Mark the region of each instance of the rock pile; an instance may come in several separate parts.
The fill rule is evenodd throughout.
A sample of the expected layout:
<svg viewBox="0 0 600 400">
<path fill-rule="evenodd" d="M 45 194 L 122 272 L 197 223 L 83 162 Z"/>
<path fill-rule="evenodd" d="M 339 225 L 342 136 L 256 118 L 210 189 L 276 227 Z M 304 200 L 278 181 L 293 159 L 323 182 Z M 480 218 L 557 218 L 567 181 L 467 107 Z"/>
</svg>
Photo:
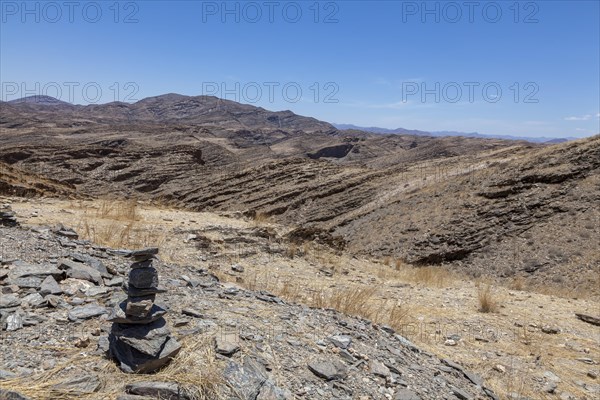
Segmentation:
<svg viewBox="0 0 600 400">
<path fill-rule="evenodd" d="M 13 227 L 18 225 L 18 222 L 16 218 L 14 213 L 9 205 L 0 205 L 0 225 L 6 226 Z"/>
<path fill-rule="evenodd" d="M 157 248 L 148 248 L 132 252 L 130 256 L 134 259 L 129 274 L 129 280 L 125 288 L 128 298 L 115 306 L 109 318 L 113 324 L 109 339 L 110 344 L 109 355 L 119 361 L 121 370 L 130 373 L 149 373 L 157 370 L 164 366 L 177 354 L 181 347 L 175 338 L 170 336 L 170 330 L 164 318 L 166 310 L 154 303 L 156 295 L 166 290 L 159 286 L 157 269 L 154 267 L 155 255 L 159 253 Z"/>
</svg>

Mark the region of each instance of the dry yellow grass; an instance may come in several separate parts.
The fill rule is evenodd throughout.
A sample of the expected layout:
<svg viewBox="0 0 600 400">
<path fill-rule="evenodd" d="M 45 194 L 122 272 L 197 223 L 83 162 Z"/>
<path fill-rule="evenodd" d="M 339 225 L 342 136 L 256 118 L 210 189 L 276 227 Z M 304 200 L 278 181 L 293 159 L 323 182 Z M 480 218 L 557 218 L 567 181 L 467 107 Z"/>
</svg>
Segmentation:
<svg viewBox="0 0 600 400">
<path fill-rule="evenodd" d="M 189 337 L 183 340 L 181 351 L 167 367 L 152 375 L 140 374 L 126 374 L 120 371 L 114 362 L 106 359 L 99 355 L 87 356 L 74 352 L 66 357 L 67 361 L 47 371 L 29 376 L 4 381 L 0 381 L 0 389 L 13 390 L 37 400 L 64 400 L 83 399 L 87 400 L 108 399 L 115 399 L 120 394 L 124 393 L 125 384 L 150 380 L 155 381 L 176 382 L 188 393 L 190 398 L 194 400 L 216 400 L 221 399 L 218 388 L 224 384 L 221 372 L 222 368 L 216 360 L 211 335 Z M 59 385 L 67 380 L 72 370 L 77 369 L 79 375 L 84 371 L 98 375 L 101 384 L 100 389 L 101 393 L 85 393 Z M 95 365 L 101 367 L 92 369 L 89 365 Z"/>
<path fill-rule="evenodd" d="M 164 231 L 151 225 L 145 223 L 139 211 L 138 204 L 135 200 L 122 201 L 100 200 L 96 202 L 80 202 L 78 207 L 83 211 L 83 215 L 76 229 L 82 237 L 97 244 L 114 248 L 137 248 L 151 246 L 161 246 L 164 242 L 166 237 Z"/>
</svg>

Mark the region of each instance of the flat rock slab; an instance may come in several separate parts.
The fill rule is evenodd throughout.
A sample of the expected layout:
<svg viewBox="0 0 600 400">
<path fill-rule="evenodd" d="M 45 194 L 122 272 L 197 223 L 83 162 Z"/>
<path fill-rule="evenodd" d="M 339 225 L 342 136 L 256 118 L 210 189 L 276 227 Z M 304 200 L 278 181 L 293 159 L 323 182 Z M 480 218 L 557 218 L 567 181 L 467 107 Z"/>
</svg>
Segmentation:
<svg viewBox="0 0 600 400">
<path fill-rule="evenodd" d="M 136 325 L 114 324 L 111 333 L 120 341 L 142 353 L 153 357 L 157 356 L 161 352 L 170 332 L 165 320 L 161 319 L 147 325 Z"/>
<path fill-rule="evenodd" d="M 182 346 L 173 338 L 169 338 L 165 343 L 161 351 L 157 357 L 152 357 L 138 351 L 121 341 L 112 334 L 109 338 L 110 344 L 109 351 L 109 355 L 119 361 L 121 370 L 127 373 L 152 373 L 168 364 L 177 354 Z"/>
<path fill-rule="evenodd" d="M 20 298 L 17 296 L 13 294 L 3 294 L 1 295 L 0 296 L 0 308 L 11 308 L 20 306 L 21 302 Z"/>
<path fill-rule="evenodd" d="M 98 259 L 94 257 L 84 254 L 77 253 L 73 253 L 69 256 L 74 260 L 86 264 L 97 270 L 103 278 L 111 278 L 112 276 L 108 271 L 105 265 Z"/>
<path fill-rule="evenodd" d="M 74 321 L 81 319 L 87 319 L 99 316 L 108 313 L 107 308 L 103 307 L 96 304 L 88 304 L 86 305 L 78 306 L 73 308 L 68 314 L 69 320 Z"/>
<path fill-rule="evenodd" d="M 66 259 L 60 259 L 57 263 L 59 269 L 66 271 L 66 277 L 71 278 L 85 280 L 95 283 L 97 285 L 103 285 L 103 280 L 101 274 L 95 269 L 85 264 L 70 260 Z"/>
<path fill-rule="evenodd" d="M 156 297 L 155 293 L 151 295 L 138 297 L 131 297 L 127 299 L 126 308 L 125 312 L 127 316 L 138 318 L 145 318 L 149 313 L 154 303 Z"/>
<path fill-rule="evenodd" d="M 143 382 L 139 382 L 126 385 L 126 392 L 134 395 L 143 396 L 148 396 L 151 398 L 158 398 L 168 400 L 185 400 L 189 398 L 185 391 L 177 383 L 167 382 L 158 382 L 147 381 Z"/>
<path fill-rule="evenodd" d="M 71 393 L 74 392 L 83 394 L 96 392 L 100 387 L 101 383 L 97 375 L 91 374 L 87 374 L 72 378 L 53 386 L 53 388 L 60 390 L 67 390 Z"/>
<path fill-rule="evenodd" d="M 154 294 L 164 293 L 168 290 L 162 286 L 147 288 L 137 288 L 131 285 L 126 284 L 124 287 L 125 292 L 131 297 L 137 297 L 149 295 Z"/>
<path fill-rule="evenodd" d="M 350 346 L 352 342 L 352 338 L 350 336 L 344 335 L 336 335 L 329 337 L 330 342 L 336 346 L 337 347 L 342 349 L 346 349 Z"/>
<path fill-rule="evenodd" d="M 381 362 L 377 360 L 371 360 L 370 365 L 370 370 L 372 374 L 385 378 L 386 378 L 392 375 L 389 369 Z"/>
<path fill-rule="evenodd" d="M 331 361 L 314 361 L 308 364 L 308 369 L 312 372 L 317 376 L 321 378 L 329 381 L 343 379 L 347 376 L 347 370 L 344 364 L 336 359 Z"/>
<path fill-rule="evenodd" d="M 240 350 L 240 346 L 237 339 L 238 339 L 237 335 L 217 335 L 215 338 L 215 342 L 216 352 L 223 355 L 227 356 L 231 356 Z"/>
<path fill-rule="evenodd" d="M 37 277 L 43 280 L 46 276 L 51 275 L 56 279 L 59 280 L 64 276 L 64 272 L 51 265 L 47 264 L 30 264 L 19 261 L 15 261 L 13 268 L 8 273 L 9 282 L 12 278 L 13 279 L 28 277 Z"/>
<path fill-rule="evenodd" d="M 123 301 L 111 309 L 111 311 L 108 317 L 108 321 L 121 324 L 148 324 L 158 320 L 164 316 L 168 312 L 163 308 L 156 304 L 152 306 L 148 314 L 143 318 L 138 318 L 127 316 L 126 313 L 127 301 Z"/>
</svg>

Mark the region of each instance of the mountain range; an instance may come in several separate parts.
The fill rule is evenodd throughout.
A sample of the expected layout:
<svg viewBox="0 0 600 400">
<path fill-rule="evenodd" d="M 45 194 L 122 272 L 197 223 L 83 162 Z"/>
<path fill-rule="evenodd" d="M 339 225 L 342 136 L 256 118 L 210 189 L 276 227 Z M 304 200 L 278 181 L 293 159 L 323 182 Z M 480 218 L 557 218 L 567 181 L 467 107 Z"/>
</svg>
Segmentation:
<svg viewBox="0 0 600 400">
<path fill-rule="evenodd" d="M 380 134 L 414 135 L 438 137 L 457 136 L 477 138 L 489 138 L 509 140 L 524 140 L 536 143 L 560 143 L 571 140 L 577 139 L 573 137 L 558 138 L 540 137 L 517 136 L 507 135 L 482 134 L 477 132 L 440 131 L 429 131 L 413 130 L 402 128 L 391 129 L 376 127 L 363 127 L 350 124 L 342 124 L 332 123 L 336 128 L 342 130 L 358 130 Z"/>
</svg>

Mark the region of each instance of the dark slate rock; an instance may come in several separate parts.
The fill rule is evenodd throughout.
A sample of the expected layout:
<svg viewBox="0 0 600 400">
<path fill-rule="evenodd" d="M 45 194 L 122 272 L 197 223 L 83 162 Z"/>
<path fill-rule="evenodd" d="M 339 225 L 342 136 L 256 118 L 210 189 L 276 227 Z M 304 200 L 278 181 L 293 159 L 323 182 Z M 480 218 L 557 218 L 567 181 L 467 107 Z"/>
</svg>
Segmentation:
<svg viewBox="0 0 600 400">
<path fill-rule="evenodd" d="M 131 317 L 126 315 L 127 299 L 112 308 L 110 313 L 108 317 L 108 321 L 116 323 L 129 324 L 147 324 L 155 321 L 161 318 L 165 315 L 167 311 L 159 305 L 155 304 L 152 307 L 146 317 L 142 318 Z"/>
<path fill-rule="evenodd" d="M 152 267 L 148 268 L 136 268 L 131 270 L 129 274 L 129 285 L 139 289 L 153 288 L 158 286 L 158 273 L 156 269 Z"/>
<path fill-rule="evenodd" d="M 267 381 L 267 376 L 263 366 L 252 358 L 246 358 L 244 361 L 243 366 L 234 361 L 230 361 L 223 373 L 224 379 L 241 400 L 255 400 L 260 393 L 262 386 Z"/>
<path fill-rule="evenodd" d="M 124 289 L 127 294 L 132 297 L 137 297 L 154 294 L 164 293 L 167 291 L 165 287 L 161 286 L 149 288 L 142 288 L 142 289 L 134 287 L 135 286 L 124 285 Z"/>
<path fill-rule="evenodd" d="M 344 364 L 337 360 L 330 361 L 314 361 L 308 364 L 308 369 L 312 372 L 317 376 L 321 378 L 329 381 L 333 380 L 344 379 L 347 375 L 347 370 Z"/>
<path fill-rule="evenodd" d="M 59 269 L 67 271 L 66 272 L 67 277 L 77 279 L 86 280 L 94 283 L 97 285 L 103 285 L 102 275 L 95 269 L 87 265 L 74 261 L 66 259 L 60 259 L 57 263 Z"/>
<path fill-rule="evenodd" d="M 40 287 L 40 291 L 39 293 L 44 296 L 49 294 L 56 295 L 62 294 L 62 290 L 60 286 L 56 281 L 51 275 L 48 275 L 41 284 Z"/>
<path fill-rule="evenodd" d="M 91 267 L 95 269 L 100 273 L 103 278 L 111 278 L 112 276 L 108 271 L 105 265 L 101 261 L 94 257 L 84 254 L 77 253 L 73 253 L 69 256 L 74 260 L 86 264 Z"/>
<path fill-rule="evenodd" d="M 110 344 L 109 355 L 119 361 L 121 370 L 127 373 L 150 373 L 159 369 L 168 364 L 173 357 L 175 357 L 181 348 L 181 345 L 173 338 L 169 338 L 165 343 L 161 351 L 157 357 L 150 356 L 138 351 L 127 344 L 121 341 L 115 335 L 109 335 Z"/>
</svg>

